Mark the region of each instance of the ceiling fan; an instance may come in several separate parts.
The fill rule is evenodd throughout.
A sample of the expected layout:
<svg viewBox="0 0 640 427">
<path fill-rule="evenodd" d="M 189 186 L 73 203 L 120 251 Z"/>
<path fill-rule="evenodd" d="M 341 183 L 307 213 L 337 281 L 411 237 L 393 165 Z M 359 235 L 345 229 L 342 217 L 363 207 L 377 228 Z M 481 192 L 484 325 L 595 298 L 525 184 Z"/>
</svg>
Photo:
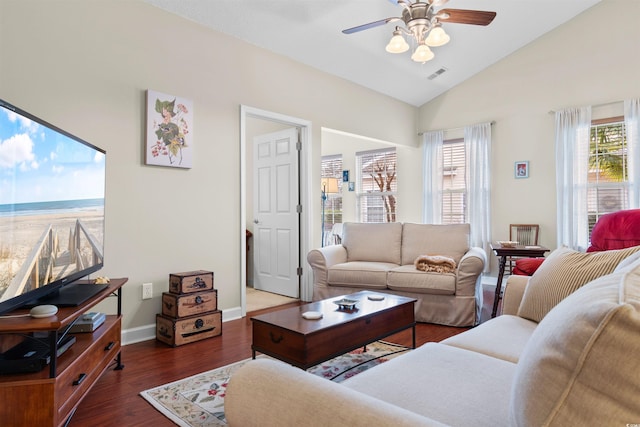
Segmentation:
<svg viewBox="0 0 640 427">
<path fill-rule="evenodd" d="M 496 16 L 496 12 L 458 9 L 442 9 L 438 10 L 434 8 L 444 5 L 449 0 L 429 0 L 425 1 L 415 0 L 388 0 L 403 7 L 402 17 L 392 17 L 372 22 L 343 30 L 343 34 L 350 34 L 384 25 L 390 22 L 403 21 L 405 26 L 396 26 L 393 36 L 386 48 L 389 53 L 401 53 L 409 50 L 409 45 L 404 38 L 403 34 L 413 37 L 417 46 L 411 57 L 414 61 L 423 63 L 433 58 L 435 54 L 428 48 L 445 45 L 450 39 L 442 27 L 441 23 L 456 23 L 486 26 L 490 24 Z"/>
</svg>

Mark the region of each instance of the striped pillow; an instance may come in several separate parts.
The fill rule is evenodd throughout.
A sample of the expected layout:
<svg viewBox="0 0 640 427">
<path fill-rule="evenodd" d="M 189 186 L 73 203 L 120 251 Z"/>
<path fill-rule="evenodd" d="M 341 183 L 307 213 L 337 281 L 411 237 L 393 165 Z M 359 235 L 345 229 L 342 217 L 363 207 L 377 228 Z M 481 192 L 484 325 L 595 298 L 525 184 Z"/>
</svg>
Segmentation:
<svg viewBox="0 0 640 427">
<path fill-rule="evenodd" d="M 640 245 L 625 249 L 586 253 L 579 252 L 565 247 L 556 249 L 545 260 L 537 271 L 532 275 L 526 288 L 518 312 L 518 316 L 532 320 L 539 323 L 550 310 L 566 297 L 585 284 L 599 277 L 612 273 L 620 262 L 640 249 Z"/>
</svg>

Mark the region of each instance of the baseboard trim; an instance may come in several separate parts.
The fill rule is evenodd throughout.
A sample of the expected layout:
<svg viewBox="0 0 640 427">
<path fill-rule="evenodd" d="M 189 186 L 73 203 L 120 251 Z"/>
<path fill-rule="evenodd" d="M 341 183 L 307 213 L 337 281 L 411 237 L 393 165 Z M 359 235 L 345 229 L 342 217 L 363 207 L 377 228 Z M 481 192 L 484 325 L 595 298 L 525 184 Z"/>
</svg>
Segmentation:
<svg viewBox="0 0 640 427">
<path fill-rule="evenodd" d="M 156 338 L 156 324 L 152 324 L 123 330 L 121 335 L 122 345 L 127 345 L 145 341 L 151 340 Z M 222 310 L 222 323 L 241 318 L 241 307 L 235 307 L 230 309 Z"/>
</svg>

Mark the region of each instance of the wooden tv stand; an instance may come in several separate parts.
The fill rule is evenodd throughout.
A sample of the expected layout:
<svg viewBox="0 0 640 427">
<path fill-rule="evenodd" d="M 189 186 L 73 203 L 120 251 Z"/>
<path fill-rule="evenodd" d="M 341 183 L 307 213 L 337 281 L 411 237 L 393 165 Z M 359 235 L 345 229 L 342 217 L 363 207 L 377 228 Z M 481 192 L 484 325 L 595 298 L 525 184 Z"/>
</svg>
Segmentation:
<svg viewBox="0 0 640 427">
<path fill-rule="evenodd" d="M 58 358 L 52 351 L 50 365 L 40 372 L 5 375 L 0 375 L 0 423 L 4 426 L 61 426 L 66 424 L 81 401 L 105 370 L 113 364 L 115 369 L 122 369 L 120 349 L 121 345 L 121 327 L 122 307 L 121 288 L 129 279 L 111 279 L 108 287 L 78 307 L 61 307 L 56 315 L 41 319 L 35 319 L 30 317 L 0 318 L 0 345 L 5 341 L 16 337 L 16 334 L 26 334 L 38 332 L 47 334 L 49 341 L 55 343 L 60 335 L 80 316 L 101 301 L 112 295 L 117 296 L 117 314 L 107 316 L 106 321 L 92 333 L 76 333 L 76 342 Z M 9 314 L 15 315 L 29 312 L 22 309 Z"/>
</svg>

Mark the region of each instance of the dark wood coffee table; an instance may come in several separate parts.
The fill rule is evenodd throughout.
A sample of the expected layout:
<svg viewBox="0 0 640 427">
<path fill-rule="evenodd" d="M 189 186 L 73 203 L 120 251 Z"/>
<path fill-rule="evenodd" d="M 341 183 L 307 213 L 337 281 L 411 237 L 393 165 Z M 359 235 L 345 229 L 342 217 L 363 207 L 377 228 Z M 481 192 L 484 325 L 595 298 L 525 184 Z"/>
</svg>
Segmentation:
<svg viewBox="0 0 640 427">
<path fill-rule="evenodd" d="M 415 325 L 414 304 L 416 299 L 367 291 L 363 291 L 356 293 L 342 296 L 263 314 L 251 318 L 253 329 L 252 351 L 253 359 L 260 352 L 306 370 L 311 367 L 330 359 L 408 328 L 412 328 L 413 336 L 412 348 L 415 348 Z M 342 309 L 333 302 L 344 298 L 358 301 L 354 309 Z M 316 320 L 307 320 L 301 315 L 309 311 L 322 312 L 323 318 Z M 381 301 L 369 300 L 369 296 L 385 296 Z"/>
</svg>

